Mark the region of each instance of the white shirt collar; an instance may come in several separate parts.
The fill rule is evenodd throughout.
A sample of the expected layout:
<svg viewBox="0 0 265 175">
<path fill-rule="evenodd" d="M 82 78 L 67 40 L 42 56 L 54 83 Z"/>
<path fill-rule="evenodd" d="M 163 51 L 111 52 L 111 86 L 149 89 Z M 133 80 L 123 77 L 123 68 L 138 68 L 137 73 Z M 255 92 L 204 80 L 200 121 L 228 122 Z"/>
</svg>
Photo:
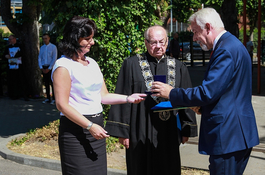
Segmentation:
<svg viewBox="0 0 265 175">
<path fill-rule="evenodd" d="M 214 50 L 217 43 L 221 36 L 226 32 L 228 31 L 225 30 L 220 33 L 219 34 L 219 35 L 215 38 L 213 46 L 213 50 Z"/>
<path fill-rule="evenodd" d="M 160 58 L 162 59 L 157 59 L 156 57 L 156 59 L 158 63 L 163 59 L 165 58 L 165 55 L 164 55 Z"/>
</svg>

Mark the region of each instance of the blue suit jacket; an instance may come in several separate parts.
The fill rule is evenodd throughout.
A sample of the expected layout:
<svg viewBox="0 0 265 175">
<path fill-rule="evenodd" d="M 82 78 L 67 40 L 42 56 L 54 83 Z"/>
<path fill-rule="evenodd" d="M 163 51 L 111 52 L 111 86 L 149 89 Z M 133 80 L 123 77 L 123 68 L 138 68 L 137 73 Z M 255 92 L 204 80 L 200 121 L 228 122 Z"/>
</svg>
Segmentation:
<svg viewBox="0 0 265 175">
<path fill-rule="evenodd" d="M 201 86 L 185 89 L 179 88 L 173 89 L 170 93 L 170 100 L 173 107 L 180 106 L 201 106 L 202 111 L 199 142 L 199 152 L 203 154 L 218 155 L 229 153 L 253 147 L 259 143 L 257 128 L 253 109 L 251 101 L 252 95 L 252 86 L 251 59 L 244 45 L 234 36 L 228 32 L 226 32 L 221 36 L 216 45 L 211 58 Z"/>
</svg>

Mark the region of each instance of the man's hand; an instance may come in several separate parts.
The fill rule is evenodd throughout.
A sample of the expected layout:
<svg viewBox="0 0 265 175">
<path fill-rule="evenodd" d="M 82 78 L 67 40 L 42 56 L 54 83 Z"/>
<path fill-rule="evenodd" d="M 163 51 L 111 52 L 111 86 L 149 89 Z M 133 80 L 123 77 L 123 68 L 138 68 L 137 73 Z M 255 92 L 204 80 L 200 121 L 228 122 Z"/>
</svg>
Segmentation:
<svg viewBox="0 0 265 175">
<path fill-rule="evenodd" d="M 119 142 L 126 147 L 127 150 L 129 147 L 129 139 L 127 138 L 119 138 Z"/>
<path fill-rule="evenodd" d="M 10 59 L 11 58 L 10 55 L 5 55 L 5 58 Z"/>
<path fill-rule="evenodd" d="M 157 81 L 153 82 L 151 91 L 155 93 L 151 95 L 154 95 L 152 96 L 162 97 L 168 99 L 169 99 L 169 96 L 170 92 L 173 88 L 173 87 L 167 84 L 160 82 Z"/>
<path fill-rule="evenodd" d="M 189 139 L 189 137 L 184 137 L 183 135 L 182 140 L 182 144 L 186 143 Z"/>
<path fill-rule="evenodd" d="M 42 69 L 42 71 L 45 75 L 46 74 L 51 70 L 47 69 Z"/>
</svg>

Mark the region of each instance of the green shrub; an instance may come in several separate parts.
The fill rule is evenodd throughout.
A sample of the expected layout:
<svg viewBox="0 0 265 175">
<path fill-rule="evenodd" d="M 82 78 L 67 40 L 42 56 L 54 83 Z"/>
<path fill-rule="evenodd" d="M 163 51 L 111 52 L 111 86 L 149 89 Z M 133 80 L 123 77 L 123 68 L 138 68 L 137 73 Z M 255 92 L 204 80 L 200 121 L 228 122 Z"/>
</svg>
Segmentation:
<svg viewBox="0 0 265 175">
<path fill-rule="evenodd" d="M 145 50 L 144 41 L 144 31 L 150 26 L 156 24 L 161 24 L 156 16 L 154 15 L 157 7 L 157 0 L 152 1 L 144 0 L 123 0 L 119 1 L 109 0 L 96 0 L 92 1 L 80 0 L 75 0 L 73 1 L 46 1 L 43 9 L 45 12 L 45 16 L 42 20 L 43 23 L 49 23 L 54 22 L 56 25 L 54 29 L 58 33 L 58 38 L 62 38 L 62 31 L 66 21 L 70 19 L 75 15 L 87 17 L 94 20 L 97 26 L 98 31 L 94 37 L 95 45 L 91 49 L 88 55 L 97 61 L 103 73 L 107 88 L 110 92 L 114 92 L 119 71 L 122 63 L 125 58 L 134 55 L 139 52 L 143 52 Z M 104 104 L 104 116 L 107 117 L 109 106 Z"/>
</svg>

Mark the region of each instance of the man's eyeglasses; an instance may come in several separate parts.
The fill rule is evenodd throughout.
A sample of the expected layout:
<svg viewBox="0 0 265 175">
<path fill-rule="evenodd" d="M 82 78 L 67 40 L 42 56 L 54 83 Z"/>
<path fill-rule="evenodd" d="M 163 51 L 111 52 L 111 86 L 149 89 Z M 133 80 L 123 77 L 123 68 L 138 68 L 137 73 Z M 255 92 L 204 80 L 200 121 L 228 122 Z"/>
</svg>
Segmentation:
<svg viewBox="0 0 265 175">
<path fill-rule="evenodd" d="M 167 39 L 165 41 L 164 39 L 160 41 L 153 41 L 146 39 L 145 40 L 152 46 L 158 46 L 156 45 L 160 44 L 160 46 L 165 46 L 166 45 Z"/>
</svg>

